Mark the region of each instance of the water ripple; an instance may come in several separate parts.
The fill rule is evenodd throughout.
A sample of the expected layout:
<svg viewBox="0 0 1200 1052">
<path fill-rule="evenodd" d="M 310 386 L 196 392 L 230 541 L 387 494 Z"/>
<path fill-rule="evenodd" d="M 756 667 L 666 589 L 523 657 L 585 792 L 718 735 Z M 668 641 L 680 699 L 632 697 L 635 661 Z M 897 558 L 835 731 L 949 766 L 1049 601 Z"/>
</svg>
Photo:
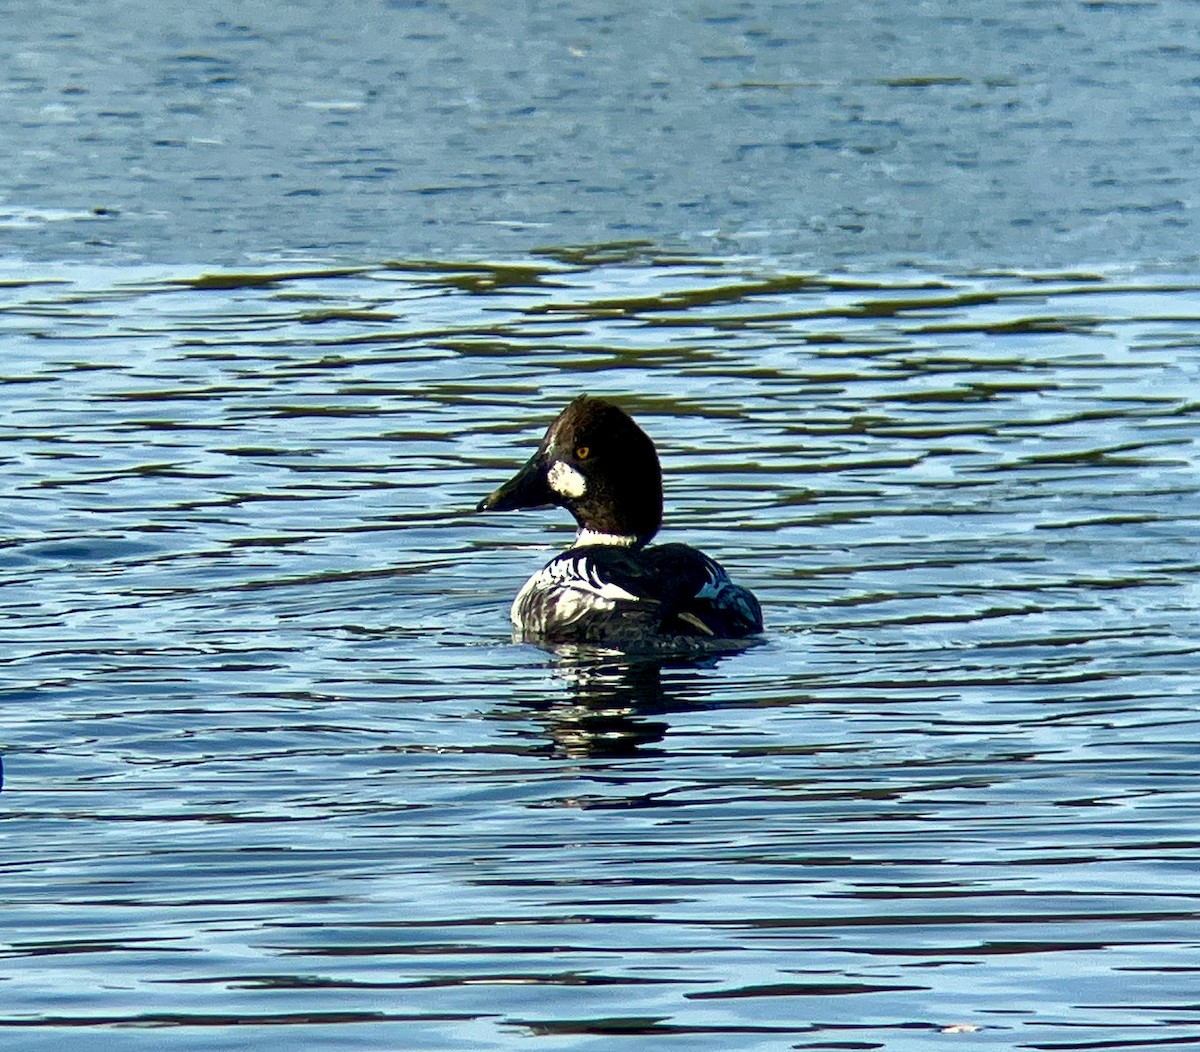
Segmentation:
<svg viewBox="0 0 1200 1052">
<path fill-rule="evenodd" d="M 6 997 L 0 1027 L 13 1040 L 112 1049 L 149 1026 L 171 1047 L 222 1048 L 248 1025 L 286 1026 L 300 1043 L 458 1048 L 529 1038 L 633 1048 L 668 1033 L 696 1048 L 925 1047 L 942 1031 L 1039 1048 L 1195 1041 L 1188 983 L 1199 932 L 1195 659 L 1200 647 L 1196 521 L 1200 316 L 1193 277 L 1083 274 L 820 276 L 677 255 L 654 264 L 597 246 L 497 264 L 404 260 L 372 267 L 190 274 L 57 268 L 0 281 L 0 331 L 8 347 L 0 404 L 0 574 L 5 785 Z M 744 653 L 688 664 L 555 657 L 509 643 L 505 610 L 520 581 L 572 535 L 560 514 L 476 518 L 474 502 L 524 457 L 558 407 L 581 390 L 618 398 L 657 440 L 667 474 L 667 532 L 711 550 L 764 600 L 767 639 Z"/>
</svg>

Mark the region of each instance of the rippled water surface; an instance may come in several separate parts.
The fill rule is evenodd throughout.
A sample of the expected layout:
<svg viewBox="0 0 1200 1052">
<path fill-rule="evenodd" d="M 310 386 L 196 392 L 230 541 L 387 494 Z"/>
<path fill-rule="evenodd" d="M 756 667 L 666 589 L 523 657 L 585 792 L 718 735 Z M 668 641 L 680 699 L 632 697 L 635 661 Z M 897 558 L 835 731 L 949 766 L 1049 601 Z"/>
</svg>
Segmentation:
<svg viewBox="0 0 1200 1052">
<path fill-rule="evenodd" d="M 897 261 L 932 261 L 936 268 L 1010 266 L 1063 269 L 1088 261 L 1200 261 L 1200 58 L 1196 0 L 923 0 L 916 4 L 873 0 L 683 0 L 654 4 L 614 0 L 544 0 L 500 5 L 482 0 L 359 0 L 333 8 L 326 0 L 87 0 L 0 0 L 6 61 L 0 64 L 0 250 L 5 258 L 244 265 L 293 255 L 375 259 L 398 256 L 506 258 L 545 245 L 638 238 L 697 251 L 800 260 L 803 267 L 892 268 Z"/>
<path fill-rule="evenodd" d="M 1 274 L 0 739 L 4 754 L 0 1035 L 20 1049 L 471 1048 L 621 1049 L 1124 1048 L 1200 1043 L 1200 973 L 1197 442 L 1200 431 L 1200 279 L 1089 274 L 830 277 L 613 251 L 540 257 L 498 266 L 412 264 L 257 275 L 59 266 Z M 561 512 L 476 516 L 469 509 L 523 460 L 558 407 L 580 390 L 617 398 L 657 440 L 668 477 L 665 536 L 706 548 L 761 597 L 769 628 L 763 645 L 710 663 L 656 665 L 550 654 L 508 642 L 507 606 L 523 579 L 572 536 Z"/>
</svg>

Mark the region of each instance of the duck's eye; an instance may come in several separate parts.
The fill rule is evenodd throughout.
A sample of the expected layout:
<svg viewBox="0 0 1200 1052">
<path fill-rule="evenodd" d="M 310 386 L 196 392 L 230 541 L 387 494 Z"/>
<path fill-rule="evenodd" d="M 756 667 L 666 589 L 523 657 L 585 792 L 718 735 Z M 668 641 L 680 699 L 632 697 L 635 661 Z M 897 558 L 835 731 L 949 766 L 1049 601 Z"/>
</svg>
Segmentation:
<svg viewBox="0 0 1200 1052">
<path fill-rule="evenodd" d="M 584 444 L 576 448 L 575 453 L 578 460 L 586 460 L 590 454 L 590 448 Z"/>
</svg>

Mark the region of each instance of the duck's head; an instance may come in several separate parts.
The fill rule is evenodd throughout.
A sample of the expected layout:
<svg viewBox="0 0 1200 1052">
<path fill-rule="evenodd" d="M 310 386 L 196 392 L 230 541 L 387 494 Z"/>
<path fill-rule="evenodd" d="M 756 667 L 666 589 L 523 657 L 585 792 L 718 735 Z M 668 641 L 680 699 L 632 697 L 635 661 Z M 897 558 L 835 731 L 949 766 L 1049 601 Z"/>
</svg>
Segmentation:
<svg viewBox="0 0 1200 1052">
<path fill-rule="evenodd" d="M 580 528 L 576 544 L 599 543 L 639 546 L 649 541 L 660 528 L 662 517 L 662 475 L 653 442 L 622 409 L 606 401 L 585 395 L 575 398 L 549 426 L 536 452 L 514 477 L 477 504 L 477 511 L 499 511 L 560 505 L 570 511 Z"/>
</svg>

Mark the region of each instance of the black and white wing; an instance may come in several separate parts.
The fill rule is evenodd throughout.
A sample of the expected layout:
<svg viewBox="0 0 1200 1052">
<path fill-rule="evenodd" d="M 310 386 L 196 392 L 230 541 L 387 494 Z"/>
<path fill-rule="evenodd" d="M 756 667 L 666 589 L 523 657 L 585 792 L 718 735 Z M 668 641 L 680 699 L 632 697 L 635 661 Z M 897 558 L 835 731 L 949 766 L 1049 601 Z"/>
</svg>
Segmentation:
<svg viewBox="0 0 1200 1052">
<path fill-rule="evenodd" d="M 614 565 L 609 555 L 627 555 L 623 551 L 602 547 L 571 549 L 553 559 L 529 579 L 515 598 L 511 612 L 512 622 L 522 637 L 549 641 L 620 644 L 623 638 L 657 632 L 660 603 L 652 596 L 639 594 L 620 560 Z"/>
<path fill-rule="evenodd" d="M 624 647 L 638 646 L 667 638 L 732 639 L 762 631 L 761 611 L 753 594 L 732 582 L 721 565 L 697 550 L 681 544 L 668 544 L 635 550 L 597 545 L 572 549 L 553 559 L 527 582 L 513 603 L 512 619 L 522 636 L 551 641 L 594 643 Z"/>
</svg>

